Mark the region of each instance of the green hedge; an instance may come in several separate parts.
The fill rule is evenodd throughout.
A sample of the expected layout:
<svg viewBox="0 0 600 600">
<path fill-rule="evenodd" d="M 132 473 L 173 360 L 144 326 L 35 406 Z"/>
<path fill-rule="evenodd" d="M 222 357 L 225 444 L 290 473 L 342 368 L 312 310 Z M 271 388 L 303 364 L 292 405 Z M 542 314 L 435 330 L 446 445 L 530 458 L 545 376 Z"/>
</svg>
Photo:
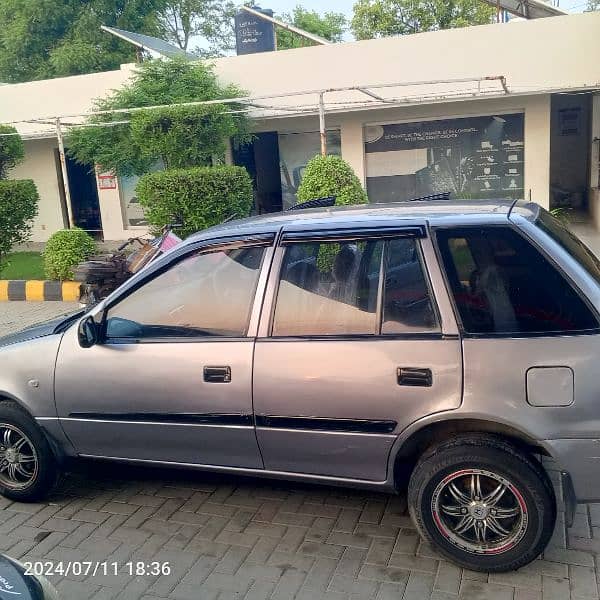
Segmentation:
<svg viewBox="0 0 600 600">
<path fill-rule="evenodd" d="M 96 249 L 94 240 L 88 233 L 81 229 L 76 228 L 57 231 L 51 236 L 46 244 L 45 249 L 43 254 L 46 277 L 50 279 L 63 280 L 69 280 L 73 278 L 73 269 L 76 265 L 85 260 L 94 253 Z"/>
<path fill-rule="evenodd" d="M 152 228 L 157 230 L 179 218 L 184 225 L 176 232 L 183 237 L 195 232 L 220 223 L 231 216 L 240 217 L 248 216 L 253 200 L 253 193 L 251 180 L 245 168 L 234 166 L 219 166 L 215 167 L 198 167 L 186 169 L 175 169 L 149 173 L 143 176 L 137 184 L 136 190 L 139 201 Z"/>
<path fill-rule="evenodd" d="M 34 218 L 37 214 L 39 198 L 36 186 L 32 180 L 0 180 L 0 265 L 15 244 L 26 242 L 29 238 Z"/>
<path fill-rule="evenodd" d="M 368 202 L 367 195 L 351 166 L 339 156 L 333 155 L 323 156 L 319 155 L 312 158 L 308 163 L 304 172 L 302 181 L 297 192 L 298 199 L 302 202 L 330 196 L 336 196 L 336 205 L 345 205 L 360 204 Z"/>
</svg>

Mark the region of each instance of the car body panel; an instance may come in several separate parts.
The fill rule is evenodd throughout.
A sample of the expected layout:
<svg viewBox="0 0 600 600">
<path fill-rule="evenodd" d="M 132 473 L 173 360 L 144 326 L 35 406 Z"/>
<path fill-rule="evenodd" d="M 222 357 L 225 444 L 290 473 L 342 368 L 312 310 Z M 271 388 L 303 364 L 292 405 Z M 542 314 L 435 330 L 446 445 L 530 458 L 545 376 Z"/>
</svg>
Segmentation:
<svg viewBox="0 0 600 600">
<path fill-rule="evenodd" d="M 0 347 L 0 395 L 14 400 L 35 417 L 56 417 L 56 411 L 54 401 L 54 372 L 56 357 L 62 334 L 51 334 L 38 336 Z"/>
<path fill-rule="evenodd" d="M 66 433 L 79 453 L 180 462 L 216 464 L 256 468 L 262 466 L 253 425 L 251 388 L 253 339 L 176 341 L 159 343 L 105 343 L 81 351 L 75 331 L 71 330 L 65 334 L 58 356 L 55 387 L 58 416 Z M 232 374 L 230 383 L 209 383 L 203 380 L 203 368 L 212 365 L 229 365 Z M 93 375 L 92 385 L 89 377 L 82 377 L 81 372 Z"/>
</svg>

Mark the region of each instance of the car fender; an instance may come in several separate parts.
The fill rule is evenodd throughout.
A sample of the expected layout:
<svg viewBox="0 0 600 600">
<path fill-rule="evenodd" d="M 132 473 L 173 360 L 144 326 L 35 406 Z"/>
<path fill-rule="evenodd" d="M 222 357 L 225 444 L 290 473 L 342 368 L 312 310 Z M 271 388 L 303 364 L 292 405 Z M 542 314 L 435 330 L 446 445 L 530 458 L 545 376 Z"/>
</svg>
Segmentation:
<svg viewBox="0 0 600 600">
<path fill-rule="evenodd" d="M 511 420 L 498 417 L 491 418 L 488 413 L 455 409 L 428 415 L 413 422 L 399 433 L 390 451 L 388 462 L 388 482 L 396 488 L 402 481 L 396 481 L 396 467 L 397 461 L 403 459 L 403 452 L 407 452 L 411 442 L 419 433 L 432 426 L 456 423 L 458 431 L 460 428 L 459 421 L 469 428 L 464 431 L 471 430 L 469 421 L 474 426 L 472 430 L 476 431 L 478 426 L 484 431 L 515 439 L 526 445 L 539 448 L 541 453 L 545 454 L 557 462 L 560 468 L 560 458 L 556 456 L 554 449 L 544 440 L 538 438 L 518 424 Z"/>
</svg>

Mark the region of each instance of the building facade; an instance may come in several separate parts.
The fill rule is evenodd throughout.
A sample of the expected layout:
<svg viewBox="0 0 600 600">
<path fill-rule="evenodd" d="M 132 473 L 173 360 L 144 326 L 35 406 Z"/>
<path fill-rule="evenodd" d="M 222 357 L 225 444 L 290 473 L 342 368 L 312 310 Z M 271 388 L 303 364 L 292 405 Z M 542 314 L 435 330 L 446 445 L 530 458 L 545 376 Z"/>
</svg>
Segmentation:
<svg viewBox="0 0 600 600">
<path fill-rule="evenodd" d="M 296 202 L 295 194 L 307 161 L 321 150 L 319 102 L 322 98 L 327 152 L 340 154 L 349 162 L 366 188 L 371 202 L 393 201 L 449 190 L 456 198 L 525 198 L 547 207 L 563 206 L 575 209 L 600 225 L 599 166 L 600 162 L 600 12 L 513 22 L 397 37 L 215 59 L 215 71 L 224 83 L 236 83 L 261 103 L 253 115 L 256 137 L 251 145 L 241 148 L 231 147 L 226 160 L 246 167 L 254 179 L 257 211 L 280 210 Z M 42 201 L 32 239 L 41 242 L 69 222 L 54 125 L 56 116 L 67 126 L 92 109 L 93 99 L 104 96 L 127 81 L 136 65 L 125 65 L 117 71 L 4 86 L 0 86 L 0 121 L 14 123 L 25 139 L 26 161 L 14 170 L 13 177 L 35 179 Z M 104 240 L 121 240 L 146 230 L 144 216 L 135 197 L 135 178 L 120 178 L 67 160 L 67 174 L 75 223 Z"/>
</svg>

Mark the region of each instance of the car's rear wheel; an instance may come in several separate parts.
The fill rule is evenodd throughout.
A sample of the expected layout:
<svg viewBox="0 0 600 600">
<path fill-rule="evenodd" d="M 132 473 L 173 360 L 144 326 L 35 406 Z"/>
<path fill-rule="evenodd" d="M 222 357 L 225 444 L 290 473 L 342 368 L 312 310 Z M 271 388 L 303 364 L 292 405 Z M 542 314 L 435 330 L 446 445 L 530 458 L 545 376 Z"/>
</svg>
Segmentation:
<svg viewBox="0 0 600 600">
<path fill-rule="evenodd" d="M 518 452 L 512 445 L 492 436 L 484 435 L 460 436 L 430 449 L 418 462 L 411 477 L 408 495 L 411 514 L 422 536 L 435 545 L 441 554 L 462 566 L 476 571 L 505 571 L 517 569 L 533 560 L 543 551 L 553 532 L 556 516 L 556 504 L 552 486 L 541 465 L 531 457 Z"/>
<path fill-rule="evenodd" d="M 45 437 L 33 419 L 15 403 L 3 400 L 0 404 L 0 494 L 10 499 L 18 501 L 35 501 L 40 499 L 50 491 L 56 483 L 58 471 L 56 461 L 51 449 Z"/>
</svg>

